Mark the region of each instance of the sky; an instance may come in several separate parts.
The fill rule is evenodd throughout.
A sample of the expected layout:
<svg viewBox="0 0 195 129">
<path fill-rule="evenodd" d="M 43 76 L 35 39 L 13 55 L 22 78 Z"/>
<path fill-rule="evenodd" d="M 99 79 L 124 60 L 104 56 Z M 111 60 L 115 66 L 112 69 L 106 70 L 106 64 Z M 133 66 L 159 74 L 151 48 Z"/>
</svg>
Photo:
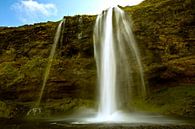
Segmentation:
<svg viewBox="0 0 195 129">
<path fill-rule="evenodd" d="M 111 6 L 118 5 L 125 6 L 138 4 L 144 0 L 0 0 L 0 26 L 20 26 L 26 24 L 31 24 L 40 22 L 53 21 L 57 21 L 63 18 L 63 16 L 70 16 L 86 14 L 92 15 L 95 14 L 100 14 L 102 10 L 104 10 Z"/>
</svg>

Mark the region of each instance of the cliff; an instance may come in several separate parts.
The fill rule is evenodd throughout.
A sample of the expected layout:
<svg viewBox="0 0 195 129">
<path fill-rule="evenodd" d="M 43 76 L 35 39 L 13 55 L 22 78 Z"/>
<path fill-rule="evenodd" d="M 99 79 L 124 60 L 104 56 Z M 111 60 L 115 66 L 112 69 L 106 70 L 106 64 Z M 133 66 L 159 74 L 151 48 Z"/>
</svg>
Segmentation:
<svg viewBox="0 0 195 129">
<path fill-rule="evenodd" d="M 195 117 L 195 56 L 195 16 L 193 0 L 146 0 L 138 6 L 124 7 L 123 9 L 131 17 L 133 30 L 140 50 L 145 73 L 145 79 L 147 83 L 148 95 L 144 101 L 139 100 L 134 102 L 135 106 L 143 110 L 154 111 L 160 112 L 164 114 L 171 114 L 191 117 Z M 59 22 L 49 22 L 45 23 L 40 23 L 32 25 L 27 25 L 19 27 L 0 27 L 0 116 L 11 117 L 19 117 L 24 116 L 31 107 L 35 104 L 41 89 L 44 73 L 55 34 Z M 66 19 L 62 33 L 61 43 L 59 42 L 47 84 L 44 93 L 41 105 L 45 110 L 45 114 L 59 114 L 69 112 L 80 107 L 95 107 L 95 103 L 97 91 L 96 82 L 96 68 L 93 53 L 93 29 L 95 22 L 96 16 L 79 16 L 63 17 Z"/>
<path fill-rule="evenodd" d="M 190 116 L 194 116 L 194 109 L 195 101 L 194 103 L 195 79 L 195 36 L 195 18 L 194 1 L 188 0 L 162 0 L 164 1 L 156 0 L 146 0 L 138 6 L 124 8 L 125 11 L 129 12 L 132 18 L 134 31 L 136 38 L 141 50 L 143 61 L 145 68 L 145 77 L 147 78 L 149 89 L 149 96 L 146 103 L 136 102 L 140 107 L 147 108 L 148 101 L 151 105 L 149 110 L 156 110 L 163 112 L 166 114 L 184 115 L 188 117 Z"/>
</svg>

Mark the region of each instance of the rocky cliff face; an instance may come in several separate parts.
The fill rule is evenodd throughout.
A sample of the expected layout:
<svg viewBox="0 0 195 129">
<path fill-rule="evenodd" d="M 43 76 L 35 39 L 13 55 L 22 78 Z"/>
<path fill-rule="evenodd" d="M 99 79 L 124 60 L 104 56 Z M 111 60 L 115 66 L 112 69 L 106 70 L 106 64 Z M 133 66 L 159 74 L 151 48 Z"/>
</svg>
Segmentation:
<svg viewBox="0 0 195 129">
<path fill-rule="evenodd" d="M 48 58 L 53 43 L 56 30 L 59 22 L 49 22 L 47 23 L 43 23 L 15 28 L 1 28 L 0 35 L 1 48 L 0 51 L 0 81 L 0 96 L 1 100 L 7 102 L 7 106 L 11 108 L 10 111 L 12 111 L 19 107 L 25 109 L 19 109 L 24 111 L 23 115 L 35 104 L 39 96 L 42 84 L 46 66 L 47 66 Z M 61 40 L 58 44 L 53 63 L 43 96 L 42 103 L 49 110 L 57 109 L 56 112 L 61 111 L 65 112 L 76 107 L 84 105 L 90 105 L 95 98 L 96 74 L 96 69 L 95 62 L 93 58 L 93 41 L 92 37 L 93 31 L 93 25 L 95 20 L 95 16 L 77 16 L 73 17 L 63 17 L 66 19 L 62 33 Z M 13 115 L 19 114 L 17 113 Z"/>
<path fill-rule="evenodd" d="M 194 38 L 195 30 L 195 18 L 194 1 L 188 0 L 173 0 L 175 1 L 165 0 L 162 1 L 158 0 L 146 0 L 138 6 L 123 8 L 131 15 L 133 23 L 134 33 L 141 50 L 144 66 L 145 64 L 145 76 L 147 80 L 150 91 L 150 96 L 146 101 L 153 105 L 158 105 L 163 110 L 167 113 L 177 114 L 189 116 L 194 116 L 194 109 L 195 102 L 193 101 L 194 95 L 195 77 L 195 36 Z"/>
<path fill-rule="evenodd" d="M 146 99 L 142 104 L 135 102 L 136 107 L 145 108 L 154 111 L 159 111 L 163 113 L 190 116 L 195 116 L 195 95 L 194 97 L 195 86 L 195 16 L 193 0 L 146 0 L 137 6 L 123 8 L 132 19 L 132 27 L 142 56 L 142 60 L 144 67 L 145 75 L 145 79 L 148 83 L 148 87 L 149 93 Z M 10 28 L 6 27 L 0 27 L 0 116 L 23 116 L 33 105 L 37 99 L 42 85 L 44 72 L 55 34 L 55 32 L 59 22 L 49 22 Z M 76 16 L 72 17 L 65 17 L 65 23 L 62 31 L 62 35 L 56 51 L 55 57 L 44 93 L 41 106 L 45 109 L 45 112 L 56 113 L 68 112 L 73 109 L 84 106 L 87 107 L 94 107 L 95 94 L 97 94 L 96 79 L 96 68 L 93 56 L 93 29 L 96 16 Z M 155 109 L 148 107 L 142 105 L 156 105 Z"/>
<path fill-rule="evenodd" d="M 193 71 L 194 67 L 193 65 L 195 52 L 195 40 L 194 36 L 195 32 L 195 20 L 194 13 L 195 15 L 193 4 L 191 0 L 178 0 L 174 1 L 166 0 L 161 1 L 157 0 L 149 1 L 151 0 L 147 0 L 138 6 L 130 8 L 125 8 L 126 11 L 129 11 L 132 17 L 134 25 L 134 32 L 137 38 L 138 43 L 142 46 L 141 52 L 145 55 L 143 59 L 147 67 L 148 66 L 152 65 L 156 65 L 160 64 L 165 66 L 160 68 L 163 70 L 161 75 L 155 77 L 165 80 L 172 80 L 188 76 L 191 80 L 194 76 L 195 72 Z M 187 60 L 189 66 L 185 65 Z M 182 61 L 182 57 L 185 61 Z"/>
</svg>

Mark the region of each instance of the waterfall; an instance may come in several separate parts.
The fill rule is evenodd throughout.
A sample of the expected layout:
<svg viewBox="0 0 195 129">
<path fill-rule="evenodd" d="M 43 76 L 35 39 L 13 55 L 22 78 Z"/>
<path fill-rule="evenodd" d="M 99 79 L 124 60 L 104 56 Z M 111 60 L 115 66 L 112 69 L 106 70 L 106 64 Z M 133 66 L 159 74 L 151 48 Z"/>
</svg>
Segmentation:
<svg viewBox="0 0 195 129">
<path fill-rule="evenodd" d="M 33 117 L 31 116 L 37 116 L 41 114 L 41 111 L 40 104 L 43 94 L 45 88 L 49 75 L 51 67 L 55 53 L 57 46 L 58 42 L 60 42 L 61 38 L 62 40 L 61 34 L 63 30 L 63 26 L 65 26 L 62 24 L 65 24 L 65 19 L 61 20 L 57 28 L 54 39 L 54 42 L 52 46 L 48 60 L 48 61 L 45 71 L 43 78 L 43 81 L 41 89 L 38 100 L 37 101 L 34 107 L 27 112 L 27 116 Z"/>
<path fill-rule="evenodd" d="M 82 30 L 83 24 L 83 20 L 82 16 L 80 16 L 78 21 L 78 25 L 80 32 L 78 34 L 77 38 L 78 40 L 82 39 Z"/>
<path fill-rule="evenodd" d="M 43 93 L 49 76 L 49 74 L 53 60 L 57 45 L 60 40 L 61 33 L 63 25 L 64 23 L 65 25 L 65 19 L 64 19 L 62 20 L 61 20 L 57 28 L 56 33 L 54 38 L 54 42 L 52 46 L 48 60 L 48 63 L 45 70 L 43 81 L 41 90 L 38 101 L 37 102 L 35 107 L 39 107 L 41 99 L 42 99 Z"/>
<path fill-rule="evenodd" d="M 97 68 L 98 80 L 98 84 L 100 88 L 99 106 L 98 115 L 99 119 L 104 120 L 113 120 L 113 114 L 117 113 L 120 109 L 125 107 L 131 99 L 130 99 L 134 94 L 144 97 L 146 91 L 144 82 L 143 71 L 140 56 L 137 47 L 131 28 L 130 22 L 130 18 L 118 7 L 114 7 L 104 11 L 97 17 L 95 26 L 94 31 L 94 52 Z"/>
</svg>

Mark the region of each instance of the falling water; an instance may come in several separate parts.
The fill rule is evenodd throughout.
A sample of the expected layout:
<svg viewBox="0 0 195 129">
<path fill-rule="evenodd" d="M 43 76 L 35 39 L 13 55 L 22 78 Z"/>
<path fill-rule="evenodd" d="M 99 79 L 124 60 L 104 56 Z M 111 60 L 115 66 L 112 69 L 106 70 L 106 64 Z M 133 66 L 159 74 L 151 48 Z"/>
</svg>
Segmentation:
<svg viewBox="0 0 195 129">
<path fill-rule="evenodd" d="M 41 91 L 37 102 L 36 103 L 34 107 L 27 112 L 27 116 L 31 116 L 29 117 L 35 116 L 35 117 L 41 114 L 41 110 L 40 106 L 39 108 L 40 104 L 44 90 L 47 82 L 50 70 L 53 60 L 57 45 L 60 40 L 60 38 L 62 39 L 62 37 L 59 36 L 61 36 L 61 31 L 63 31 L 63 24 L 65 24 L 65 19 L 61 20 L 63 21 L 60 21 L 59 25 L 58 25 L 56 33 L 54 38 L 54 42 L 52 46 L 50 54 L 48 59 L 48 63 L 46 67 L 45 73 L 44 74 L 43 83 L 41 89 Z"/>
<path fill-rule="evenodd" d="M 141 96 L 145 96 L 145 88 L 142 65 L 139 54 L 133 34 L 131 29 L 130 22 L 131 22 L 129 18 L 119 7 L 114 7 L 102 12 L 97 18 L 95 27 L 94 32 L 94 50 L 97 67 L 99 84 L 100 88 L 100 96 L 99 105 L 98 118 L 104 121 L 111 120 L 113 119 L 113 115 L 117 113 L 120 109 L 125 107 L 130 100 L 132 94 L 136 94 Z"/>
<path fill-rule="evenodd" d="M 82 30 L 83 24 L 83 20 L 82 16 L 80 16 L 78 21 L 79 25 L 78 25 L 80 30 L 81 30 L 78 35 L 77 37 L 79 40 L 82 39 Z"/>
<path fill-rule="evenodd" d="M 41 90 L 38 101 L 37 102 L 35 107 L 39 107 L 41 99 L 42 99 L 43 92 L 45 88 L 48 78 L 50 70 L 53 60 L 57 45 L 60 39 L 62 28 L 63 24 L 65 24 L 65 19 L 61 20 L 63 21 L 60 21 L 59 25 L 58 25 L 56 33 L 54 38 L 54 42 L 52 46 L 50 54 L 48 59 L 48 63 L 44 74 L 43 82 Z"/>
</svg>

